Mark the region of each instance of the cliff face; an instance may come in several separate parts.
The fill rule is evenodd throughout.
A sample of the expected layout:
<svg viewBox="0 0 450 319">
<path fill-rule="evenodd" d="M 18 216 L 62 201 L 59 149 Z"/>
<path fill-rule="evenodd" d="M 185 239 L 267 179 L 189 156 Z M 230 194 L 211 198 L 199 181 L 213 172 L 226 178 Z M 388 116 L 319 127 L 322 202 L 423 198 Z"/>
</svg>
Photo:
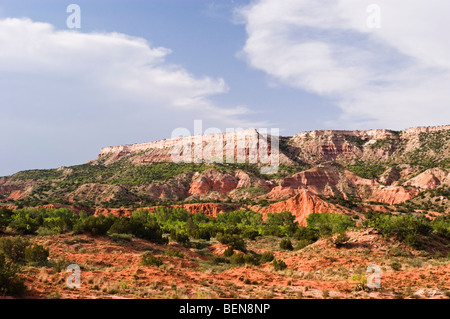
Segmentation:
<svg viewBox="0 0 450 319">
<path fill-rule="evenodd" d="M 37 170 L 21 172 L 12 176 L 0 178 L 0 201 L 7 205 L 42 205 L 53 203 L 94 208 L 99 213 L 131 214 L 131 206 L 149 206 L 155 203 L 179 204 L 173 207 L 182 207 L 192 212 L 201 211 L 213 216 L 230 208 L 225 203 L 233 203 L 233 209 L 237 207 L 259 210 L 265 217 L 268 212 L 292 211 L 301 224 L 311 212 L 325 212 L 348 213 L 348 208 L 334 203 L 347 200 L 363 210 L 395 209 L 372 202 L 379 202 L 388 205 L 401 204 L 417 198 L 417 194 L 438 188 L 444 188 L 439 193 L 440 198 L 445 197 L 445 187 L 450 185 L 450 126 L 413 128 L 402 131 L 380 130 L 357 131 L 327 130 L 303 132 L 290 137 L 275 137 L 250 130 L 220 134 L 190 136 L 140 144 L 115 146 L 102 148 L 97 160 L 76 167 L 41 171 Z M 260 169 L 269 164 L 283 164 L 273 175 L 262 174 Z M 439 199 L 440 211 L 449 210 L 446 200 Z M 226 163 L 255 163 L 257 169 L 251 165 L 233 166 Z M 428 196 L 426 201 L 439 202 Z M 170 164 L 175 161 L 188 164 Z"/>
</svg>

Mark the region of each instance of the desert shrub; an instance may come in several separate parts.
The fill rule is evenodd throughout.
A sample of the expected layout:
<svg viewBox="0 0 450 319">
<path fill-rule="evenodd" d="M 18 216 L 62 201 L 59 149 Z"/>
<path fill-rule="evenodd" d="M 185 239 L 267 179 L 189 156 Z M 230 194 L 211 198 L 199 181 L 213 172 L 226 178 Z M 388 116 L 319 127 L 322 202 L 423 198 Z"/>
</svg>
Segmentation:
<svg viewBox="0 0 450 319">
<path fill-rule="evenodd" d="M 248 226 L 252 225 L 254 226 L 263 224 L 262 218 L 261 214 L 253 211 L 243 210 L 237 210 L 239 211 L 227 212 L 218 214 L 215 220 L 215 222 L 219 224 L 230 225 L 235 225 L 239 228 L 242 228 L 244 226 Z"/>
<path fill-rule="evenodd" d="M 234 249 L 232 247 L 228 247 L 224 252 L 223 255 L 226 257 L 231 257 L 234 253 Z"/>
<path fill-rule="evenodd" d="M 339 214 L 327 213 L 313 213 L 308 216 L 306 220 L 308 227 L 317 229 L 321 237 L 329 236 L 336 233 L 340 233 L 345 231 L 349 228 L 355 226 L 355 222 L 348 216 Z"/>
<path fill-rule="evenodd" d="M 181 251 L 174 249 L 170 248 L 170 249 L 165 250 L 165 255 L 171 257 L 175 257 L 182 258 L 184 257 L 184 253 Z"/>
<path fill-rule="evenodd" d="M 132 234 L 113 233 L 109 233 L 108 231 L 108 235 L 113 241 L 118 242 L 129 242 L 132 240 L 133 236 Z"/>
<path fill-rule="evenodd" d="M 25 241 L 18 237 L 11 238 L 13 239 L 5 238 L 0 238 L 0 249 L 6 257 L 10 260 L 15 263 L 21 263 L 25 261 L 25 250 L 29 243 Z"/>
<path fill-rule="evenodd" d="M 345 245 L 348 242 L 349 238 L 344 231 L 335 238 L 333 242 L 336 247 L 340 247 Z"/>
<path fill-rule="evenodd" d="M 66 233 L 72 231 L 74 222 L 74 219 L 66 216 L 61 216 L 63 217 L 50 217 L 44 218 L 43 227 L 47 228 L 53 232 L 54 233 Z"/>
<path fill-rule="evenodd" d="M 245 242 L 240 236 L 233 234 L 228 234 L 218 233 L 216 239 L 221 243 L 227 245 L 232 248 L 236 250 L 239 250 L 244 252 L 246 251 L 246 247 Z"/>
<path fill-rule="evenodd" d="M 10 224 L 12 216 L 13 216 L 13 211 L 2 207 L 1 209 L 0 207 L 0 231 L 1 231 Z"/>
<path fill-rule="evenodd" d="M 312 241 L 305 239 L 303 239 L 298 241 L 296 246 L 295 249 L 295 250 L 299 250 L 302 249 L 307 246 L 315 242 L 313 241 Z"/>
<path fill-rule="evenodd" d="M 274 259 L 272 263 L 272 267 L 273 267 L 275 271 L 283 270 L 287 268 L 287 267 L 286 263 L 282 260 L 280 260 Z"/>
<path fill-rule="evenodd" d="M 49 250 L 44 248 L 43 245 L 39 244 L 35 244 L 33 245 L 25 248 L 25 258 L 26 262 L 34 265 L 43 266 L 47 264 L 47 259 L 49 255 Z"/>
<path fill-rule="evenodd" d="M 397 271 L 401 270 L 402 267 L 401 263 L 395 261 L 391 263 L 390 266 L 393 270 Z"/>
<path fill-rule="evenodd" d="M 201 239 L 209 241 L 211 237 L 211 233 L 210 228 L 204 227 L 199 227 L 196 229 L 191 231 L 192 237 L 196 239 Z"/>
<path fill-rule="evenodd" d="M 156 266 L 158 267 L 162 265 L 163 263 L 163 262 L 162 258 L 156 257 L 154 256 L 150 253 L 144 253 L 142 257 L 141 264 L 145 266 Z"/>
<path fill-rule="evenodd" d="M 258 259 L 253 255 L 251 254 L 245 254 L 244 256 L 244 260 L 245 264 L 254 265 L 258 265 L 259 263 Z"/>
<path fill-rule="evenodd" d="M 39 214 L 38 210 L 30 208 L 31 209 L 26 209 L 16 210 L 12 216 L 9 226 L 18 232 L 18 233 L 23 235 L 28 234 L 35 234 L 38 228 L 43 225 L 44 220 L 42 214 Z"/>
<path fill-rule="evenodd" d="M 259 231 L 254 229 L 248 228 L 246 228 L 242 233 L 242 235 L 243 237 L 251 240 L 255 240 L 256 238 L 256 237 L 260 236 Z"/>
<path fill-rule="evenodd" d="M 178 232 L 174 229 L 173 228 L 170 235 L 171 239 L 177 242 L 182 245 L 187 247 L 189 245 L 190 241 L 189 237 L 187 234 L 180 232 Z"/>
<path fill-rule="evenodd" d="M 431 222 L 431 227 L 433 228 L 433 232 L 439 236 L 443 237 L 446 239 L 450 239 L 450 216 L 440 216 L 436 218 L 435 219 L 435 220 Z"/>
<path fill-rule="evenodd" d="M 245 263 L 244 254 L 240 253 L 234 253 L 230 258 L 230 260 L 231 264 L 236 265 L 241 265 Z"/>
<path fill-rule="evenodd" d="M 268 213 L 265 223 L 267 226 L 265 230 L 265 234 L 273 235 L 281 237 L 286 236 L 292 236 L 296 231 L 298 227 L 298 223 L 295 220 L 295 216 L 291 212 L 286 211 L 279 213 Z"/>
<path fill-rule="evenodd" d="M 420 248 L 423 244 L 423 243 L 419 235 L 426 236 L 430 234 L 433 230 L 429 222 L 424 218 L 414 216 L 411 214 L 398 215 L 384 214 L 370 215 L 367 221 L 368 225 L 373 227 L 380 231 L 384 237 L 395 237 L 398 239 L 415 248 Z"/>
<path fill-rule="evenodd" d="M 5 255 L 2 253 L 0 253 L 0 295 L 5 296 L 14 296 L 18 297 L 23 296 L 26 290 L 26 287 L 23 280 L 19 280 L 16 275 L 19 270 L 18 266 L 13 264 L 12 262 L 7 261 Z"/>
<path fill-rule="evenodd" d="M 226 258 L 219 256 L 214 256 L 212 260 L 212 264 L 216 265 L 225 263 L 229 262 Z"/>
<path fill-rule="evenodd" d="M 80 218 L 75 224 L 73 228 L 75 233 L 89 233 L 95 236 L 98 235 L 105 235 L 118 218 L 111 215 L 106 216 L 102 215 L 96 217 L 92 215 L 85 218 Z"/>
<path fill-rule="evenodd" d="M 271 262 L 274 258 L 274 256 L 272 252 L 270 251 L 266 251 L 261 255 L 260 259 L 260 263 L 263 264 L 269 262 Z"/>
<path fill-rule="evenodd" d="M 142 222 L 136 218 L 127 218 L 123 217 L 115 220 L 109 229 L 107 234 L 128 234 L 156 243 L 160 243 L 162 244 L 167 242 L 162 235 L 162 231 L 159 226 L 156 222 Z"/>
<path fill-rule="evenodd" d="M 298 240 L 305 240 L 312 243 L 318 240 L 320 236 L 319 234 L 319 230 L 317 228 L 307 227 L 299 227 L 294 234 L 293 237 Z"/>
<path fill-rule="evenodd" d="M 293 250 L 292 241 L 291 243 L 290 239 L 282 239 L 280 243 L 280 248 L 284 250 Z"/>
</svg>

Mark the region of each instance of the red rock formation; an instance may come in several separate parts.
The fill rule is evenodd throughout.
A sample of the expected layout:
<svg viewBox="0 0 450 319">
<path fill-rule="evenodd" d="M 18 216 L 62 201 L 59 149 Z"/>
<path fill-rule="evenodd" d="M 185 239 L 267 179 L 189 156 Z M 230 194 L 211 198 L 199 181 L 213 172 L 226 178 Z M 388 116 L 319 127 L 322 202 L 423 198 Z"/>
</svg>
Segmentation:
<svg viewBox="0 0 450 319">
<path fill-rule="evenodd" d="M 403 185 L 409 185 L 420 188 L 425 189 L 433 189 L 438 187 L 443 184 L 450 184 L 450 173 L 446 170 L 438 168 L 429 169 L 404 183 Z"/>
<path fill-rule="evenodd" d="M 316 195 L 307 190 L 301 190 L 298 194 L 293 197 L 283 201 L 272 204 L 267 207 L 261 208 L 258 206 L 252 207 L 253 210 L 258 211 L 263 214 L 263 218 L 267 218 L 267 213 L 277 213 L 285 211 L 290 211 L 296 218 L 295 220 L 301 225 L 306 226 L 306 218 L 312 213 L 344 213 L 346 210 L 335 205 L 326 202 Z"/>
<path fill-rule="evenodd" d="M 398 204 L 407 201 L 415 196 L 420 192 L 416 189 L 407 189 L 402 187 L 392 186 L 377 189 L 369 200 L 372 201 L 386 203 L 390 205 Z"/>
</svg>

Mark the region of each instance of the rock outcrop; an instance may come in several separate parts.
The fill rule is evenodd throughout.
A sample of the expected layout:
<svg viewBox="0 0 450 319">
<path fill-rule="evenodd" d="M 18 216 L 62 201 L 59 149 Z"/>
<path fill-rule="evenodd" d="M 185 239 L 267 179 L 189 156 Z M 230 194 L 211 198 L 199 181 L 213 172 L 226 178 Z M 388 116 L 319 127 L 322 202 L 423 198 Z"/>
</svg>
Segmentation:
<svg viewBox="0 0 450 319">
<path fill-rule="evenodd" d="M 277 213 L 285 211 L 291 212 L 296 218 L 295 220 L 302 226 L 306 226 L 306 218 L 312 213 L 343 213 L 347 211 L 346 209 L 338 207 L 323 200 L 318 196 L 307 190 L 303 189 L 296 195 L 286 200 L 271 204 L 267 207 L 261 208 L 257 206 L 250 208 L 259 212 L 266 218 L 268 213 Z"/>
</svg>

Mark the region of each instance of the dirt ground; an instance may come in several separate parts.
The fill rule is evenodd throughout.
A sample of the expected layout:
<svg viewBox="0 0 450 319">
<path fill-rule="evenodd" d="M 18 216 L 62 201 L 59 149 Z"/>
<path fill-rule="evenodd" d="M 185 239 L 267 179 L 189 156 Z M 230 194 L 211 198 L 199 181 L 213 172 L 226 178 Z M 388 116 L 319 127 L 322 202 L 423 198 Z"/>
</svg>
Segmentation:
<svg viewBox="0 0 450 319">
<path fill-rule="evenodd" d="M 196 244 L 197 248 L 186 248 L 176 243 L 158 245 L 136 238 L 129 241 L 117 242 L 106 236 L 100 237 L 67 234 L 54 236 L 26 238 L 41 243 L 50 250 L 49 267 L 24 266 L 19 274 L 24 279 L 29 290 L 25 298 L 134 298 L 195 298 L 291 298 L 295 299 L 312 298 L 364 298 L 436 298 L 450 298 L 450 255 L 431 254 L 413 250 L 395 241 L 384 239 L 372 229 L 348 231 L 349 242 L 338 249 L 330 239 L 323 239 L 298 251 L 284 251 L 279 248 L 280 238 L 266 237 L 247 242 L 247 250 L 259 253 L 269 250 L 274 252 L 275 258 L 283 260 L 287 266 L 286 270 L 275 271 L 270 263 L 259 265 L 243 265 L 237 266 L 217 261 L 215 257 L 222 256 L 226 246 L 214 241 Z M 81 284 L 79 288 L 68 288 L 66 281 L 71 274 L 65 271 L 68 264 L 78 264 L 81 269 Z M 366 272 L 368 265 L 376 265 L 379 272 L 380 288 L 367 289 L 367 278 L 378 274 Z M 142 254 L 149 250 L 154 256 L 163 258 L 163 266 L 145 266 L 141 264 Z M 171 257 L 164 252 L 170 248 L 182 253 L 182 257 Z"/>
</svg>

